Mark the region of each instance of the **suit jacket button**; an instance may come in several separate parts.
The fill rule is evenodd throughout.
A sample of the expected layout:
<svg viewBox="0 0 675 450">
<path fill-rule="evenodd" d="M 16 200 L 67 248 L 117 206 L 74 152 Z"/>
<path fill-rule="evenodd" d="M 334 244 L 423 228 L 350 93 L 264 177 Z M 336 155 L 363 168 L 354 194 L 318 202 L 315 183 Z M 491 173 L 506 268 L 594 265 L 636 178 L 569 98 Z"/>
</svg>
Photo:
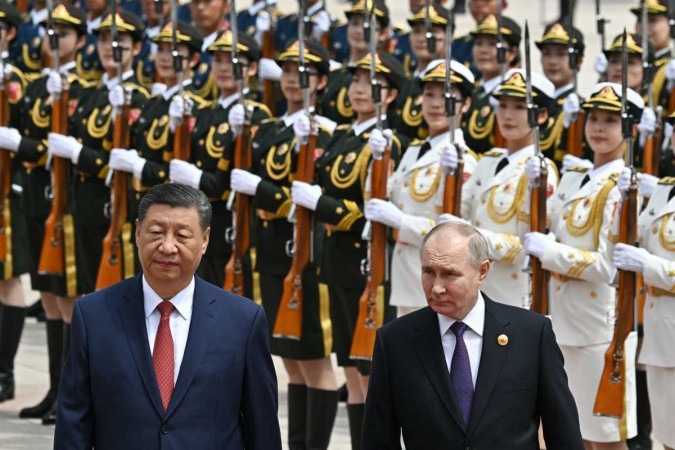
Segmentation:
<svg viewBox="0 0 675 450">
<path fill-rule="evenodd" d="M 167 435 L 169 431 L 169 428 L 167 424 L 165 423 L 164 422 L 161 426 L 161 433 Z"/>
</svg>

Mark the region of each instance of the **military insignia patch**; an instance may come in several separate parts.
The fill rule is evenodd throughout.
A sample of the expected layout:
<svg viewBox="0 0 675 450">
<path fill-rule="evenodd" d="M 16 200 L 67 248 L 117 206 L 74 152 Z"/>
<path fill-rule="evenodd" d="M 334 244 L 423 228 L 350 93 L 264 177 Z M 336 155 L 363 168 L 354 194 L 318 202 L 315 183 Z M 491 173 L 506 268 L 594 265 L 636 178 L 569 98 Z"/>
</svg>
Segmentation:
<svg viewBox="0 0 675 450">
<path fill-rule="evenodd" d="M 480 111 L 480 116 L 483 118 L 487 117 L 489 114 L 491 110 L 490 106 L 489 105 L 485 105 L 487 106 L 482 107 Z"/>
<path fill-rule="evenodd" d="M 94 53 L 95 49 L 95 48 L 94 44 L 89 44 L 86 49 L 85 52 L 87 55 L 91 55 Z"/>
<path fill-rule="evenodd" d="M 355 152 L 351 152 L 344 158 L 345 163 L 350 164 L 351 164 L 355 161 L 357 156 Z"/>
<path fill-rule="evenodd" d="M 288 152 L 289 148 L 288 144 L 285 143 L 278 147 L 278 148 L 276 152 L 277 155 L 282 156 L 283 156 Z"/>
<path fill-rule="evenodd" d="M 217 131 L 218 134 L 224 134 L 228 132 L 229 130 L 229 124 L 224 122 L 225 123 L 222 123 L 218 126 Z"/>
</svg>

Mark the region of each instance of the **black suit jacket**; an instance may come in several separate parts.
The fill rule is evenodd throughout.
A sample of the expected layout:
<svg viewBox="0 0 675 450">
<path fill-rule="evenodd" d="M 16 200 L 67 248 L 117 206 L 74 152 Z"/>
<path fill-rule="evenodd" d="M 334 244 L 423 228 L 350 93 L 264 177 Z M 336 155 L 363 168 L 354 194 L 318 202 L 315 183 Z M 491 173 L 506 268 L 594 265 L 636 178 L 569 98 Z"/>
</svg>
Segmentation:
<svg viewBox="0 0 675 450">
<path fill-rule="evenodd" d="M 364 420 L 363 449 L 400 449 L 401 431 L 407 450 L 463 449 L 538 449 L 538 427 L 541 418 L 548 450 L 583 450 L 576 406 L 567 384 L 562 355 L 557 345 L 549 319 L 526 310 L 496 303 L 483 294 L 486 309 L 482 351 L 470 421 L 466 428 L 463 424 L 455 400 L 441 341 L 437 315 L 428 307 L 393 321 L 378 330 Z M 509 337 L 505 346 L 497 343 L 500 335 Z"/>
</svg>

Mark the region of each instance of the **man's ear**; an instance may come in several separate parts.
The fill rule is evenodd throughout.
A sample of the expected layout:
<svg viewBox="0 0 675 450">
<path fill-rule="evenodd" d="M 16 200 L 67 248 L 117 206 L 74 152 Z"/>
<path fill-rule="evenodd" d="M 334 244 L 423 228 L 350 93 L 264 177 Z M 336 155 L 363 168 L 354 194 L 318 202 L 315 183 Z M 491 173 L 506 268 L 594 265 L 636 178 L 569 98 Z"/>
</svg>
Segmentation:
<svg viewBox="0 0 675 450">
<path fill-rule="evenodd" d="M 138 242 L 140 238 L 141 224 L 138 218 L 135 221 L 135 238 L 136 242 Z"/>
<path fill-rule="evenodd" d="M 210 238 L 210 234 L 211 228 L 209 227 L 203 232 L 202 237 L 203 240 L 202 245 L 202 256 L 206 252 Z"/>
<path fill-rule="evenodd" d="M 490 260 L 486 258 L 481 264 L 479 268 L 479 284 L 483 284 L 489 272 L 490 266 Z"/>
</svg>

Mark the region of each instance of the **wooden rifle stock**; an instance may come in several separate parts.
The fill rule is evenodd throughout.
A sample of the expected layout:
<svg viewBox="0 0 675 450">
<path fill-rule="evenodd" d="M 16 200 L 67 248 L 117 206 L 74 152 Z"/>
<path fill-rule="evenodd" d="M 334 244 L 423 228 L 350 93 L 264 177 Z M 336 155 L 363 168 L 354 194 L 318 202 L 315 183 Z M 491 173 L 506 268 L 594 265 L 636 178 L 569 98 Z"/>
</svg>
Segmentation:
<svg viewBox="0 0 675 450">
<path fill-rule="evenodd" d="M 293 259 L 291 268 L 284 280 L 284 288 L 278 312 L 273 331 L 273 336 L 298 340 L 301 339 L 302 329 L 303 301 L 303 294 L 302 279 L 305 268 L 310 261 L 313 235 L 312 230 L 313 226 L 312 211 L 296 205 L 296 220 L 293 239 Z M 314 155 L 317 139 L 317 135 L 313 133 L 309 136 L 308 142 L 301 146 L 298 158 L 298 171 L 296 179 L 303 182 L 310 183 L 314 180 L 315 165 L 314 160 Z"/>
<path fill-rule="evenodd" d="M 455 174 L 449 174 L 445 176 L 445 180 L 443 200 L 443 213 L 449 213 L 457 217 L 461 217 L 461 196 L 463 180 L 463 162 L 460 162 L 454 173 Z"/>
<path fill-rule="evenodd" d="M 26 14 L 28 11 L 28 1 L 26 0 L 15 0 L 15 6 L 19 11 L 22 14 Z"/>
<path fill-rule="evenodd" d="M 643 166 L 642 171 L 649 174 L 656 175 L 658 170 L 658 162 L 655 162 L 655 158 L 658 158 L 658 152 L 655 147 L 656 147 L 655 136 L 648 136 L 645 140 L 642 155 L 642 164 Z"/>
<path fill-rule="evenodd" d="M 547 164 L 544 159 L 538 186 L 532 190 L 531 197 L 530 213 L 531 219 L 531 232 L 547 233 L 547 214 L 546 205 L 548 185 L 548 175 Z M 548 314 L 548 290 L 549 272 L 543 269 L 541 261 L 537 257 L 531 256 L 530 262 L 531 276 L 531 310 L 543 315 Z"/>
<path fill-rule="evenodd" d="M 45 228 L 38 268 L 38 273 L 46 275 L 63 275 L 65 271 L 65 266 L 63 216 L 68 199 L 67 184 L 69 163 L 66 159 L 54 156 L 52 160 L 51 175 L 52 203 L 49 215 L 45 222 Z M 52 109 L 51 128 L 53 132 L 61 134 L 68 134 L 68 118 L 67 107 L 69 99 L 68 91 L 64 90 L 58 99 L 53 100 Z"/>
<path fill-rule="evenodd" d="M 669 114 L 675 111 L 675 87 L 673 87 L 670 92 L 668 102 L 668 112 Z"/>
<path fill-rule="evenodd" d="M 506 140 L 503 136 L 500 128 L 498 124 L 494 127 L 494 147 L 499 148 L 506 148 Z"/>
<path fill-rule="evenodd" d="M 276 108 L 275 87 L 273 80 L 263 80 L 263 102 L 270 111 L 272 117 L 276 116 L 275 112 Z M 275 55 L 274 40 L 274 29 L 272 28 L 264 33 L 262 39 L 262 57 L 265 58 L 274 59 Z"/>
<path fill-rule="evenodd" d="M 625 412 L 624 402 L 626 385 L 625 342 L 634 325 L 634 303 L 637 292 L 636 273 L 619 269 L 618 273 L 619 281 L 616 318 L 613 339 L 605 354 L 605 363 L 596 398 L 593 411 L 595 415 L 615 417 L 622 417 Z M 619 241 L 626 244 L 632 245 L 637 242 L 638 234 L 637 226 L 638 210 L 638 192 L 637 183 L 633 182 L 628 192 L 627 198 L 623 201 L 620 219 Z"/>
<path fill-rule="evenodd" d="M 377 329 L 382 326 L 383 318 L 383 304 L 378 305 L 378 291 L 383 288 L 382 284 L 385 280 L 387 261 L 387 230 L 385 224 L 371 222 L 371 238 L 368 251 L 368 280 L 359 301 L 359 312 L 355 327 L 350 354 L 350 358 L 372 360 Z M 387 148 L 383 154 L 381 159 L 373 161 L 372 172 L 371 198 L 386 200 L 387 192 L 387 182 L 390 163 L 390 148 Z"/>
<path fill-rule="evenodd" d="M 225 276 L 224 289 L 242 296 L 252 296 L 252 293 L 245 292 L 245 284 L 244 261 L 250 246 L 250 229 L 251 197 L 237 192 L 235 196 L 234 231 L 235 234 L 232 254 L 225 268 Z M 236 140 L 234 158 L 234 168 L 248 170 L 251 165 L 251 152 L 250 148 L 251 140 L 250 122 L 244 125 L 242 132 Z"/>
<path fill-rule="evenodd" d="M 584 125 L 585 113 L 584 109 L 577 112 L 577 116 L 575 120 L 571 122 L 567 130 L 567 154 L 580 158 L 583 153 Z"/>
<path fill-rule="evenodd" d="M 184 113 L 182 122 L 176 129 L 174 135 L 174 158 L 183 161 L 190 161 L 191 155 L 191 148 L 189 122 L 191 115 Z"/>
<path fill-rule="evenodd" d="M 102 289 L 120 281 L 124 278 L 123 266 L 121 230 L 127 218 L 127 197 L 128 175 L 120 171 L 114 171 L 113 176 L 111 195 L 111 219 L 108 231 L 103 241 L 103 250 L 98 272 L 96 284 L 96 290 Z M 130 106 L 125 104 L 120 115 L 116 119 L 114 125 L 114 148 L 129 148 L 129 118 Z"/>
<path fill-rule="evenodd" d="M 9 224 L 6 221 L 5 207 L 8 206 L 11 186 L 11 157 L 9 151 L 0 148 L 0 262 L 4 262 L 7 257 L 8 241 L 7 243 L 8 236 L 6 228 Z M 10 118 L 8 88 L 5 83 L 5 89 L 0 90 L 0 126 L 8 126 Z"/>
</svg>

